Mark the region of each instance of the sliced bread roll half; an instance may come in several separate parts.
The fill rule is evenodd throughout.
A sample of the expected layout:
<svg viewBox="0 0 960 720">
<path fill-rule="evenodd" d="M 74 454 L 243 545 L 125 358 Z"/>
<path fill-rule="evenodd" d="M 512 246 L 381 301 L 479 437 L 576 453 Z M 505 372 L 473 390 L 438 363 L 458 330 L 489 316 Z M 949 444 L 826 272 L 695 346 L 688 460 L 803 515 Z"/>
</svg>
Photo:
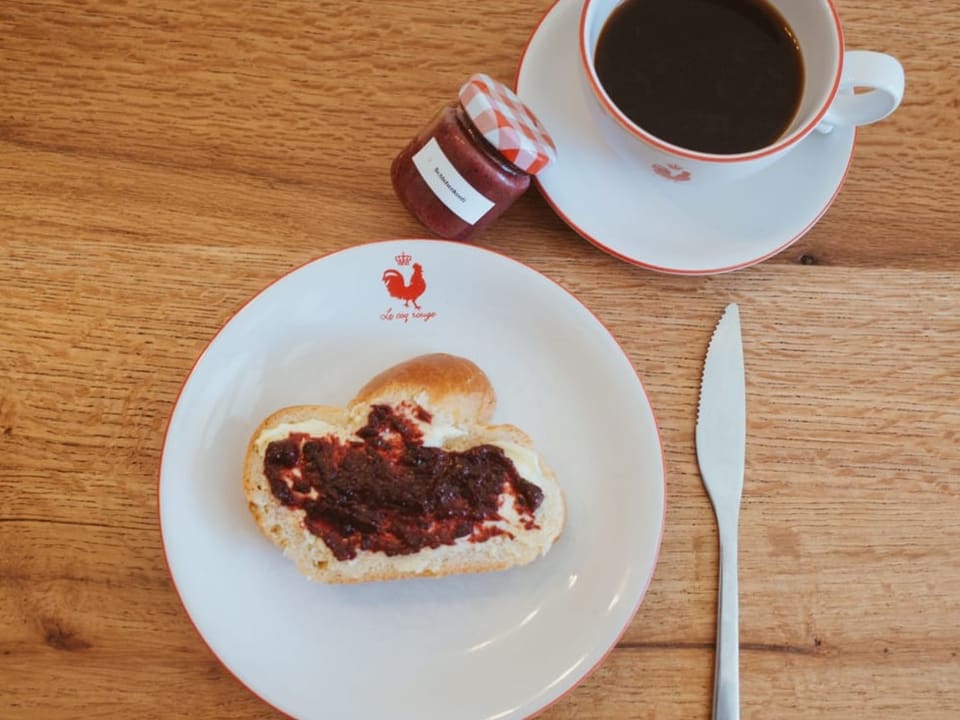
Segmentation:
<svg viewBox="0 0 960 720">
<path fill-rule="evenodd" d="M 486 374 L 471 361 L 445 353 L 420 356 L 389 368 L 367 382 L 345 408 L 318 405 L 287 407 L 272 414 L 256 429 L 247 448 L 243 484 L 249 508 L 260 529 L 309 578 L 333 584 L 501 570 L 528 563 L 547 552 L 560 535 L 565 523 L 565 499 L 551 469 L 525 433 L 512 425 L 490 425 L 496 398 Z"/>
</svg>

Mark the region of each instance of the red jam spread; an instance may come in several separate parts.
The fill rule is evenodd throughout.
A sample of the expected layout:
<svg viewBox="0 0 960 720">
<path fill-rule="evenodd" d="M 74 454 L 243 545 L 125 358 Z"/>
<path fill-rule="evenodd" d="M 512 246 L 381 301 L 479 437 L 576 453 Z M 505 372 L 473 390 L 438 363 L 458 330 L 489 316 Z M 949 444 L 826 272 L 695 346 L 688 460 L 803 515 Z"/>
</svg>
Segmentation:
<svg viewBox="0 0 960 720">
<path fill-rule="evenodd" d="M 285 506 L 305 510 L 304 527 L 323 540 L 339 561 L 354 558 L 359 551 L 381 551 L 390 556 L 416 553 L 423 548 L 454 544 L 459 537 L 477 543 L 510 532 L 489 523 L 503 519 L 499 513 L 502 493 L 512 496 L 515 509 L 527 529 L 537 527 L 532 516 L 544 498 L 539 487 L 523 479 L 501 448 L 488 444 L 457 452 L 424 445 L 422 432 L 406 414 L 427 423 L 432 416 L 417 405 L 400 405 L 401 413 L 387 405 L 372 405 L 366 425 L 355 433 L 356 439 L 344 441 L 332 435 L 318 437 L 292 432 L 286 439 L 270 442 L 265 452 L 264 471 L 274 496 Z"/>
<path fill-rule="evenodd" d="M 530 175 L 514 167 L 477 131 L 459 102 L 454 102 L 442 109 L 396 158 L 391 166 L 391 178 L 396 194 L 413 216 L 434 233 L 447 239 L 466 240 L 492 223 L 530 186 Z M 414 161 L 414 157 L 433 139 L 443 156 L 462 178 L 462 183 L 441 167 L 432 171 L 439 172 L 441 194 L 449 193 L 448 199 L 455 207 L 458 201 L 466 204 L 474 191 L 492 203 L 492 207 L 473 223 L 448 207 L 426 181 L 422 172 Z"/>
</svg>

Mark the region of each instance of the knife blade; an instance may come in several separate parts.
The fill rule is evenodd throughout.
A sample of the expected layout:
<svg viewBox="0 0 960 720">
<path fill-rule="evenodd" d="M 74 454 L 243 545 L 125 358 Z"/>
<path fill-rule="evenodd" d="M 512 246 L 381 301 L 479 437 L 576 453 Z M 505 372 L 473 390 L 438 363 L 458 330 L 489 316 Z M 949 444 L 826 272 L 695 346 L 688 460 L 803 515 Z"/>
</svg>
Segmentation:
<svg viewBox="0 0 960 720">
<path fill-rule="evenodd" d="M 746 437 L 746 406 L 745 377 L 739 311 L 737 304 L 729 304 L 717 325 L 707 350 L 702 377 L 696 429 L 696 450 L 701 476 L 716 515 L 719 535 L 720 566 L 713 716 L 713 720 L 739 720 L 739 623 L 737 567 L 739 510 L 744 481 Z"/>
</svg>

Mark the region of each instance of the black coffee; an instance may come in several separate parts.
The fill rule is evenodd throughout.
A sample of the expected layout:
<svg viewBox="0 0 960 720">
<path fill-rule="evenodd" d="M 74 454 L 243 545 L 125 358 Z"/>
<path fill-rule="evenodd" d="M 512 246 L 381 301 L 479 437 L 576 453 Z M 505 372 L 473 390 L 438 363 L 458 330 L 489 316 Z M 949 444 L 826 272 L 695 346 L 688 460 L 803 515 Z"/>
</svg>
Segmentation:
<svg viewBox="0 0 960 720">
<path fill-rule="evenodd" d="M 665 141 L 687 149 L 716 154 L 733 154 L 756 150 L 772 143 L 788 128 L 797 111 L 803 90 L 804 74 L 800 50 L 789 26 L 776 9 L 763 0 L 626 0 L 609 17 L 600 34 L 595 56 L 596 73 L 610 98 L 639 127 Z"/>
</svg>

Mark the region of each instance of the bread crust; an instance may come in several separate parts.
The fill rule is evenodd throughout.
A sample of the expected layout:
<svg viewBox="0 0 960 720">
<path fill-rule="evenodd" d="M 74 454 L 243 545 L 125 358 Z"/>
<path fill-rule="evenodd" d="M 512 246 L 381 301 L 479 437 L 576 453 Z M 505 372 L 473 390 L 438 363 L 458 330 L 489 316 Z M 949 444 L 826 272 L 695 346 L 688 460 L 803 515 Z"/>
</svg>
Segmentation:
<svg viewBox="0 0 960 720">
<path fill-rule="evenodd" d="M 512 425 L 488 425 L 496 404 L 494 391 L 485 373 L 470 360 L 447 354 L 422 355 L 387 369 L 368 381 L 345 407 L 305 405 L 282 408 L 263 420 L 249 440 L 244 464 L 243 487 L 251 514 L 262 532 L 290 558 L 305 577 L 329 583 L 347 583 L 494 571 L 525 564 L 546 553 L 562 532 L 566 517 L 565 500 L 554 474 L 524 431 Z M 308 531 L 303 524 L 304 510 L 285 506 L 273 495 L 263 470 L 265 450 L 271 436 L 284 437 L 293 428 L 327 428 L 342 438 L 351 437 L 365 422 L 371 404 L 395 405 L 415 402 L 431 414 L 435 425 L 453 426 L 458 431 L 443 439 L 440 446 L 451 452 L 489 443 L 502 446 L 524 479 L 539 486 L 544 499 L 534 513 L 535 529 L 528 529 L 518 522 L 508 525 L 513 538 L 500 534 L 477 544 L 460 538 L 454 545 L 425 548 L 414 554 L 389 556 L 381 552 L 359 551 L 353 560 L 338 560 L 321 538 Z"/>
<path fill-rule="evenodd" d="M 447 354 L 436 353 L 416 357 L 386 369 L 367 382 L 357 393 L 348 405 L 352 408 L 364 408 L 377 403 L 394 404 L 400 401 L 421 398 L 423 402 L 418 403 L 445 422 L 483 424 L 491 419 L 496 403 L 496 396 L 487 376 L 478 366 L 468 359 Z"/>
</svg>

